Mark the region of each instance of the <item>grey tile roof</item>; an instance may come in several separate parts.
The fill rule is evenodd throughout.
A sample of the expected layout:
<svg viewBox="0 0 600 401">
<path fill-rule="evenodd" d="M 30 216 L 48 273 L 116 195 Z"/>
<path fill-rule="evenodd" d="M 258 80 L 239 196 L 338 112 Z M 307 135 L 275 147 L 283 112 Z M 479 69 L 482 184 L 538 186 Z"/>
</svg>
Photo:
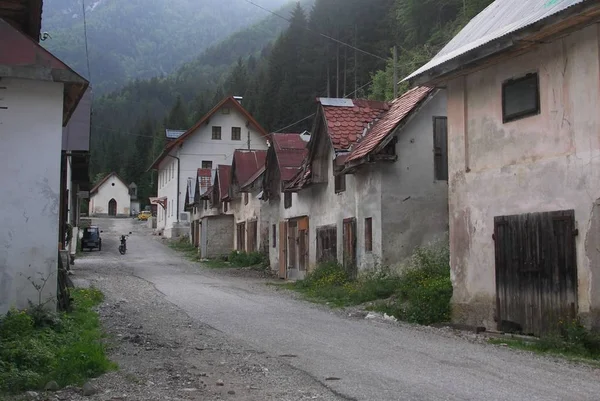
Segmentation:
<svg viewBox="0 0 600 401">
<path fill-rule="evenodd" d="M 598 0 L 496 0 L 474 18 L 430 61 L 407 77 L 403 81 L 409 80 L 445 63 L 504 36 L 518 31 L 573 6 L 587 1 L 592 2 Z"/>
</svg>

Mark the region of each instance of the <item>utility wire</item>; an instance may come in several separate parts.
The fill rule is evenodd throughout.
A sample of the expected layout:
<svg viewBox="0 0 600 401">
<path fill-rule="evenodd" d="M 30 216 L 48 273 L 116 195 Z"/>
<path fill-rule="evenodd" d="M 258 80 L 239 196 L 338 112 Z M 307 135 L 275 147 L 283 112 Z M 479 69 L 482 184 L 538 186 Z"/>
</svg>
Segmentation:
<svg viewBox="0 0 600 401">
<path fill-rule="evenodd" d="M 85 47 L 86 59 L 88 76 L 88 80 L 91 81 L 91 72 L 90 68 L 89 51 L 88 47 L 87 26 L 86 15 L 85 4 L 85 0 L 81 0 L 82 7 L 82 11 L 84 30 L 84 39 Z"/>
<path fill-rule="evenodd" d="M 308 27 L 302 27 L 306 30 L 318 35 L 342 45 L 367 55 L 371 56 L 380 60 L 387 61 L 387 58 L 384 58 L 377 55 L 361 49 L 351 45 L 347 43 L 337 39 L 330 36 L 314 30 Z M 291 23 L 291 19 L 285 17 L 256 3 L 251 0 L 245 0 L 246 2 L 255 6 L 271 14 L 287 21 Z"/>
</svg>

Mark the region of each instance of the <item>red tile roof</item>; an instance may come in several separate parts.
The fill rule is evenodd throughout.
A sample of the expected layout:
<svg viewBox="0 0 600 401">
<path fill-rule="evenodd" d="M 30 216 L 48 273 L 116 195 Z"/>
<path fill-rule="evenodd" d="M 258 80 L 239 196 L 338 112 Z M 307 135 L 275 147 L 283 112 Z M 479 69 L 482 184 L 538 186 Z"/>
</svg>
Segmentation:
<svg viewBox="0 0 600 401">
<path fill-rule="evenodd" d="M 356 99 L 352 100 L 353 107 L 324 105 L 322 100 L 319 97 L 318 101 L 320 102 L 323 109 L 329 135 L 334 148 L 337 151 L 348 150 L 362 135 L 367 125 L 389 109 L 389 105 L 384 102 Z"/>
<path fill-rule="evenodd" d="M 169 153 L 174 147 L 183 142 L 201 126 L 205 123 L 220 109 L 227 104 L 231 105 L 235 108 L 248 120 L 251 125 L 255 126 L 258 131 L 266 140 L 267 132 L 241 104 L 232 96 L 231 96 L 224 99 L 211 110 L 183 134 L 175 140 L 168 142 L 165 148 L 161 154 L 152 164 L 148 170 L 157 169 L 160 163 Z"/>
<path fill-rule="evenodd" d="M 244 184 L 259 170 L 264 167 L 267 153 L 267 150 L 237 150 L 234 152 L 232 169 L 238 184 L 240 185 Z"/>
<path fill-rule="evenodd" d="M 221 201 L 226 201 L 229 197 L 229 189 L 231 181 L 231 165 L 218 165 L 217 174 L 218 174 L 219 190 L 219 194 Z"/>
<path fill-rule="evenodd" d="M 346 161 L 347 162 L 353 161 L 364 157 L 374 150 L 393 130 L 421 104 L 433 90 L 433 88 L 425 87 L 416 87 L 406 92 L 400 97 L 392 102 L 389 111 L 381 115 L 378 120 L 368 131 L 364 137 L 353 147 L 351 152 Z"/>
<path fill-rule="evenodd" d="M 294 133 L 273 133 L 271 136 L 280 172 L 281 181 L 285 182 L 289 181 L 295 177 L 301 167 L 308 153 L 307 142 L 301 139 L 300 134 Z"/>
</svg>

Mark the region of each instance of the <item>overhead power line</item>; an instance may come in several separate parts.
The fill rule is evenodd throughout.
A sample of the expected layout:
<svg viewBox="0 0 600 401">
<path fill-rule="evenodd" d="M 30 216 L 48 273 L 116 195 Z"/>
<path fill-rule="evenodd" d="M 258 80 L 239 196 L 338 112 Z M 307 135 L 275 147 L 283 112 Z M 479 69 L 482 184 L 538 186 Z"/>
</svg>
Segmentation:
<svg viewBox="0 0 600 401">
<path fill-rule="evenodd" d="M 91 81 L 91 72 L 90 68 L 89 51 L 88 47 L 87 26 L 86 15 L 85 4 L 85 0 L 81 0 L 82 8 L 82 12 L 84 31 L 84 40 L 85 46 L 86 60 L 87 66 L 88 80 Z"/>
<path fill-rule="evenodd" d="M 308 27 L 304 27 L 304 29 L 325 38 L 352 49 L 367 55 L 371 56 L 380 60 L 387 61 L 387 58 L 381 57 L 377 55 L 354 46 L 342 41 L 330 36 L 314 30 Z M 246 2 L 255 6 L 265 11 L 286 21 L 291 23 L 291 19 L 285 17 L 256 3 L 251 0 L 245 0 Z"/>
</svg>

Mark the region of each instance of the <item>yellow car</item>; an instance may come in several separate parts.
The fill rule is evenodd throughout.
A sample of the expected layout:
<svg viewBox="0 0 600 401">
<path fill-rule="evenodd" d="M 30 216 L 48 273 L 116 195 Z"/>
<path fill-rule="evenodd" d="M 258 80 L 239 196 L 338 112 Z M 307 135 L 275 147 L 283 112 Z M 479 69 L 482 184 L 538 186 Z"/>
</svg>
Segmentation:
<svg viewBox="0 0 600 401">
<path fill-rule="evenodd" d="M 138 214 L 138 219 L 142 221 L 144 221 L 148 220 L 148 218 L 152 216 L 152 215 L 151 211 L 142 211 L 142 212 Z"/>
</svg>

